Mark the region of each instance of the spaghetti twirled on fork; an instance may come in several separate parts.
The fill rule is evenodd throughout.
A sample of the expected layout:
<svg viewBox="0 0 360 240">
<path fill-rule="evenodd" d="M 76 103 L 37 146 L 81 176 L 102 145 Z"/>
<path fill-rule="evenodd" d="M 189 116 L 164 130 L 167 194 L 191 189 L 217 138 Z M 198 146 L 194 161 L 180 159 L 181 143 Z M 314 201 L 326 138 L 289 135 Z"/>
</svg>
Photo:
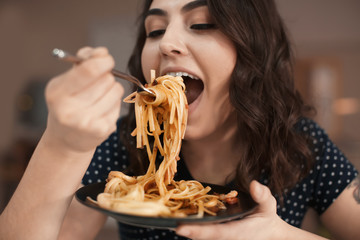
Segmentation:
<svg viewBox="0 0 360 240">
<path fill-rule="evenodd" d="M 205 214 L 215 215 L 218 210 L 225 207 L 218 196 L 208 194 L 211 189 L 196 181 L 173 181 L 174 176 L 177 170 L 177 162 L 187 123 L 187 110 L 188 106 L 185 94 L 185 86 L 182 78 L 166 75 L 155 79 L 155 75 L 152 70 L 151 83 L 146 87 L 155 93 L 155 98 L 141 95 L 135 92 L 124 99 L 125 103 L 135 103 L 136 128 L 131 134 L 136 137 L 138 148 L 146 147 L 147 154 L 149 159 L 149 166 L 145 175 L 132 177 L 117 171 L 110 171 L 104 192 L 98 195 L 97 202 L 100 206 L 118 212 L 146 216 L 161 216 L 184 217 L 190 215 L 201 217 Z M 158 151 L 163 156 L 163 160 L 157 170 L 155 163 Z M 153 138 L 153 144 L 150 145 L 149 136 Z"/>
</svg>

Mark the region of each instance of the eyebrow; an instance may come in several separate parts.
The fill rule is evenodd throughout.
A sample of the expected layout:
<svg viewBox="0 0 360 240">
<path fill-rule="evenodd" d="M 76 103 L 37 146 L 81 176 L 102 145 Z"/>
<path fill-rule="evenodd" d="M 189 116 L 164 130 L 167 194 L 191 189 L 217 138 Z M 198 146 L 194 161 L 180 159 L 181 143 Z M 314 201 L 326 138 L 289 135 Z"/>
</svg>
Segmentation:
<svg viewBox="0 0 360 240">
<path fill-rule="evenodd" d="M 207 1 L 205 0 L 195 0 L 197 1 L 193 1 L 188 3 L 182 7 L 181 11 L 183 12 L 187 12 L 193 9 L 203 6 L 207 6 Z"/>
<path fill-rule="evenodd" d="M 187 12 L 199 7 L 208 5 L 206 0 L 196 0 L 191 2 L 190 2 L 183 6 L 181 10 L 181 12 Z M 167 16 L 167 12 L 161 9 L 157 8 L 152 8 L 154 9 L 150 9 L 145 13 L 144 18 L 145 19 L 149 16 L 153 15 L 160 16 Z"/>
</svg>

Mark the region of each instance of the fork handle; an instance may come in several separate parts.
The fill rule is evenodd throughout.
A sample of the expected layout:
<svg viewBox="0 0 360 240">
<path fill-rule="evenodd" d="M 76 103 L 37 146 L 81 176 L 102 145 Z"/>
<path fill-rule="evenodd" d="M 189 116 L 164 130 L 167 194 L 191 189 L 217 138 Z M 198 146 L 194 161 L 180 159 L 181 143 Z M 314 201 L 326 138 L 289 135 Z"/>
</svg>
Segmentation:
<svg viewBox="0 0 360 240">
<path fill-rule="evenodd" d="M 57 58 L 64 61 L 77 64 L 82 62 L 84 59 L 81 58 L 73 55 L 63 50 L 56 48 L 52 51 L 52 55 Z M 142 87 L 142 83 L 140 82 L 135 78 L 130 75 L 119 71 L 114 69 L 112 69 L 111 72 L 113 75 L 119 77 L 119 78 L 127 80 L 134 83 L 134 84 L 141 85 Z"/>
<path fill-rule="evenodd" d="M 63 50 L 56 48 L 54 50 L 53 48 L 52 55 L 55 57 L 64 61 L 74 63 L 76 64 L 81 62 L 84 60 L 79 57 L 73 55 Z"/>
<path fill-rule="evenodd" d="M 144 86 L 138 79 L 133 76 L 123 72 L 113 69 L 112 68 L 111 73 L 115 76 L 124 79 L 133 83 L 137 85 L 138 87 L 138 93 L 146 95 L 155 96 L 155 94 Z M 52 50 L 52 55 L 57 58 L 63 61 L 69 62 L 77 64 L 82 62 L 84 59 L 81 58 L 73 55 L 61 49 L 56 48 Z"/>
</svg>

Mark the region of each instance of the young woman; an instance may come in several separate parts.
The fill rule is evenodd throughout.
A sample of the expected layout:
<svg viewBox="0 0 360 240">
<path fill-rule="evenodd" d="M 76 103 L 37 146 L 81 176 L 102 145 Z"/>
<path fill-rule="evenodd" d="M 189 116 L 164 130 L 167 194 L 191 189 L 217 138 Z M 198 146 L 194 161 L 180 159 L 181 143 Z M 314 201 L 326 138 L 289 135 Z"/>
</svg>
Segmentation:
<svg viewBox="0 0 360 240">
<path fill-rule="evenodd" d="M 314 208 L 319 214 L 322 222 L 337 239 L 355 239 L 360 233 L 360 211 L 359 180 L 355 169 L 316 123 L 305 117 L 309 110 L 303 103 L 294 86 L 292 72 L 292 55 L 284 27 L 272 0 L 155 0 L 145 2 L 137 44 L 129 63 L 131 73 L 145 82 L 150 80 L 150 70 L 154 68 L 159 75 L 171 74 L 184 76 L 189 104 L 189 117 L 176 177 L 180 179 L 195 179 L 199 181 L 230 186 L 248 191 L 259 205 L 255 213 L 243 219 L 222 224 L 179 226 L 176 231 L 140 228 L 119 223 L 121 239 L 180 239 L 184 237 L 195 239 L 323 239 L 300 228 L 304 215 L 309 208 Z M 124 119 L 117 121 L 123 89 L 109 73 L 115 63 L 105 48 L 83 48 L 78 53 L 85 61 L 51 80 L 46 90 L 46 95 L 49 108 L 48 126 L 32 158 L 28 168 L 15 194 L 0 219 L 1 233 L 4 239 L 79 239 L 91 239 L 96 235 L 107 217 L 75 202 L 69 203 L 83 176 L 83 185 L 105 180 L 110 170 L 130 171 L 134 174 L 142 174 L 146 167 L 129 134 L 135 128 L 133 111 Z"/>
</svg>

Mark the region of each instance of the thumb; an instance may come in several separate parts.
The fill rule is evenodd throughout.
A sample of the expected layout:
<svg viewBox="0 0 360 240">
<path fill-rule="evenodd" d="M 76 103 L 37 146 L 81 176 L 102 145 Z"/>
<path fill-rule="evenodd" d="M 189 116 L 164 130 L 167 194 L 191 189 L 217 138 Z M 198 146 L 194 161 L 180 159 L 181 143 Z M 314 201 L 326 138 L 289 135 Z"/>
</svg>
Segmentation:
<svg viewBox="0 0 360 240">
<path fill-rule="evenodd" d="M 259 204 L 257 212 L 262 213 L 271 213 L 276 212 L 276 201 L 272 194 L 271 193 L 270 189 L 266 186 L 261 184 L 257 181 L 253 180 L 250 184 L 250 194 L 254 201 L 258 203 Z"/>
</svg>

